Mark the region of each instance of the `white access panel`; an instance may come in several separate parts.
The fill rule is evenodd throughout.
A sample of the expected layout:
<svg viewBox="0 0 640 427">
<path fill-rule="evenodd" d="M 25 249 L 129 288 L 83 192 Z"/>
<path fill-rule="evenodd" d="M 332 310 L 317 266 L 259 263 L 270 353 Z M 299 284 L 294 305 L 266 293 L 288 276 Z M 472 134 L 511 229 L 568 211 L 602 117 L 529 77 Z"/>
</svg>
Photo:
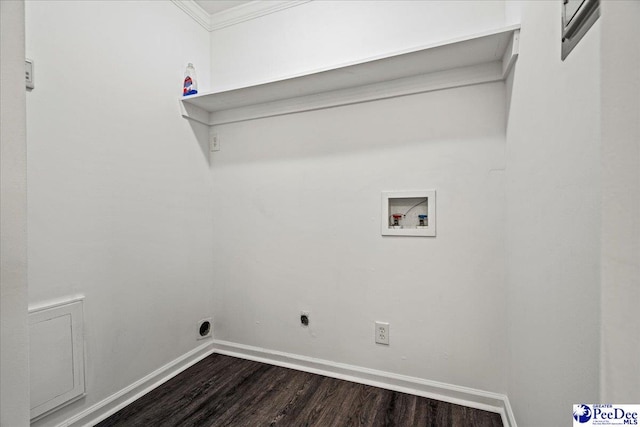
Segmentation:
<svg viewBox="0 0 640 427">
<path fill-rule="evenodd" d="M 83 299 L 75 299 L 56 304 L 30 309 L 29 314 L 30 354 L 30 364 L 31 416 L 32 420 L 80 398 L 85 395 L 83 325 Z"/>
</svg>

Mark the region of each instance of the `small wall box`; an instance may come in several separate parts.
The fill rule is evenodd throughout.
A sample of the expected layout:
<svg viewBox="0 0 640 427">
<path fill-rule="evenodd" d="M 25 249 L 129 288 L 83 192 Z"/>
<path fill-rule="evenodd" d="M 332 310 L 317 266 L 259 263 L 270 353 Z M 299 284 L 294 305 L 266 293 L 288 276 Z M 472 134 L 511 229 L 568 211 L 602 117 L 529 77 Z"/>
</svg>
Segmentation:
<svg viewBox="0 0 640 427">
<path fill-rule="evenodd" d="M 381 221 L 381 235 L 409 236 L 423 236 L 436 237 L 436 194 L 435 190 L 423 190 L 421 191 L 382 192 Z"/>
</svg>

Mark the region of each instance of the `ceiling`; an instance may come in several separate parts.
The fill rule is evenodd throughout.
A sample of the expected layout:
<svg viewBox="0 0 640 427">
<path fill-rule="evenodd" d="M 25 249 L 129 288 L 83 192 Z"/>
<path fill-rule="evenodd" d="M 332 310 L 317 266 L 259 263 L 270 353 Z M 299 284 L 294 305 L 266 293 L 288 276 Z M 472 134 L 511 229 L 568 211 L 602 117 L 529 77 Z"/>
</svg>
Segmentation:
<svg viewBox="0 0 640 427">
<path fill-rule="evenodd" d="M 233 0 L 195 0 L 197 4 L 201 6 L 207 12 L 212 15 L 231 8 L 245 4 L 251 1 Z"/>
</svg>

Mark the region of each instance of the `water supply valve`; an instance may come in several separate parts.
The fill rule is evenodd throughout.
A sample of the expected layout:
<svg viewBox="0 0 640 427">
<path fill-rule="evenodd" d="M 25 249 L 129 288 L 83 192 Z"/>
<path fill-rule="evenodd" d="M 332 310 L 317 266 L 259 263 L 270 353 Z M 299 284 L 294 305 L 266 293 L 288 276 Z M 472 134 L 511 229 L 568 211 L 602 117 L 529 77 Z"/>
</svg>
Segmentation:
<svg viewBox="0 0 640 427">
<path fill-rule="evenodd" d="M 424 236 L 435 237 L 436 223 L 436 194 L 435 190 L 416 190 L 412 191 L 383 191 L 381 199 L 381 235 L 386 236 Z"/>
</svg>

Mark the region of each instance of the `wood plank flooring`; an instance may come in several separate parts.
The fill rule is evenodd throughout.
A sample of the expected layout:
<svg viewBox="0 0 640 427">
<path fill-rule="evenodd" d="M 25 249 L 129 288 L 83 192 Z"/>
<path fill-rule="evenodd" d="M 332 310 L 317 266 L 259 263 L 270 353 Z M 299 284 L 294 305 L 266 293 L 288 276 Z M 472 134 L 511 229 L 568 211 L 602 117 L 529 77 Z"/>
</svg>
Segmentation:
<svg viewBox="0 0 640 427">
<path fill-rule="evenodd" d="M 439 401 L 266 364 L 217 354 L 212 354 L 159 387 L 98 424 L 99 427 L 124 426 L 164 427 L 211 426 L 282 426 L 310 427 L 357 426 L 502 427 L 501 415 Z"/>
</svg>

